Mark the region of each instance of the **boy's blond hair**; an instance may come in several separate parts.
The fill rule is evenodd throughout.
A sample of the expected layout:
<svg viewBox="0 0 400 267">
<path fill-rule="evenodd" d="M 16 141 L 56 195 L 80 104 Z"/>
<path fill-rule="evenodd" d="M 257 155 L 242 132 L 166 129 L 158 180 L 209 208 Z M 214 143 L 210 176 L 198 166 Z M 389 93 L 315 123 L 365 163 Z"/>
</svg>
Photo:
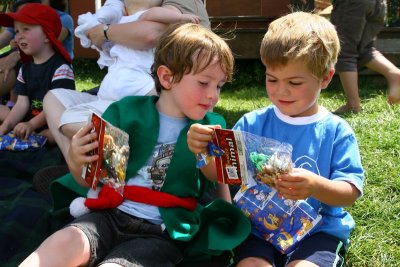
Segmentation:
<svg viewBox="0 0 400 267">
<path fill-rule="evenodd" d="M 272 22 L 269 26 L 268 30 L 261 43 L 260 54 L 263 64 L 274 68 L 286 65 L 289 61 L 298 60 L 303 61 L 311 72 L 316 78 L 321 79 L 328 74 L 329 70 L 334 68 L 340 49 L 340 44 L 338 36 L 334 26 L 326 19 L 316 14 L 301 12 L 295 12 L 284 16 Z"/>
<path fill-rule="evenodd" d="M 159 66 L 164 65 L 172 71 L 173 75 L 173 82 L 178 82 L 182 79 L 183 75 L 191 73 L 195 74 L 203 71 L 206 67 L 215 62 L 219 63 L 226 76 L 226 81 L 231 81 L 234 67 L 234 58 L 232 52 L 226 42 L 220 37 L 208 29 L 198 24 L 187 23 L 183 24 L 175 25 L 170 26 L 161 38 L 156 48 L 154 63 L 152 66 L 152 74 L 155 80 L 156 89 L 159 94 L 163 88 L 157 76 L 157 70 Z"/>
</svg>

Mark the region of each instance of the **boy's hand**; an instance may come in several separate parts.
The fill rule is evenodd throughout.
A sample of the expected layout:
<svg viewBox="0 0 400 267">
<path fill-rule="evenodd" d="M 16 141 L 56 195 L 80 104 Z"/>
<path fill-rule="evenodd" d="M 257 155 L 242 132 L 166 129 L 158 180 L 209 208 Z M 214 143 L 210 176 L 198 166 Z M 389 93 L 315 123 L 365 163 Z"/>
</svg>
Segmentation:
<svg viewBox="0 0 400 267">
<path fill-rule="evenodd" d="M 219 125 L 202 125 L 197 123 L 192 125 L 191 126 L 187 134 L 187 141 L 190 152 L 191 151 L 195 154 L 204 153 L 208 152 L 207 151 L 207 147 L 208 143 L 212 138 L 212 136 L 214 132 L 214 128 L 221 128 L 221 126 Z"/>
<path fill-rule="evenodd" d="M 197 15 L 191 14 L 182 14 L 181 17 L 181 22 L 188 22 L 198 24 L 200 23 L 200 19 Z"/>
<path fill-rule="evenodd" d="M 276 188 L 284 198 L 295 200 L 305 199 L 313 195 L 316 189 L 317 184 L 316 180 L 320 177 L 314 173 L 302 168 L 294 168 L 292 172 L 285 174 L 280 174 L 277 178 L 275 184 Z"/>
<path fill-rule="evenodd" d="M 5 135 L 9 133 L 7 132 L 9 132 L 7 128 L 4 124 L 4 123 L 0 125 L 0 135 Z"/>
<path fill-rule="evenodd" d="M 84 164 L 98 160 L 98 155 L 92 155 L 89 153 L 95 149 L 99 146 L 97 139 L 97 133 L 95 132 L 91 133 L 93 126 L 92 122 L 79 130 L 72 138 L 70 146 L 68 152 L 68 158 L 67 160 L 70 170 L 76 170 L 78 174 L 82 169 Z"/>
<path fill-rule="evenodd" d="M 13 130 L 16 137 L 20 139 L 28 139 L 29 135 L 34 132 L 34 128 L 32 124 L 28 121 L 29 122 L 21 122 L 16 125 Z"/>
</svg>

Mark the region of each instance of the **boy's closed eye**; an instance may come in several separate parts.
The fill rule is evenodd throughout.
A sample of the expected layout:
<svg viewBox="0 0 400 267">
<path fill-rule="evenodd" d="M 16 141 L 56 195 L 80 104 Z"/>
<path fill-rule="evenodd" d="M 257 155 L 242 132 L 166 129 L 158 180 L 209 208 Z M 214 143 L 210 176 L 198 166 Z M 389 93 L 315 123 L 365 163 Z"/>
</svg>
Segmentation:
<svg viewBox="0 0 400 267">
<path fill-rule="evenodd" d="M 198 81 L 199 85 L 204 87 L 208 86 L 209 83 L 204 81 Z"/>
<path fill-rule="evenodd" d="M 290 81 L 289 84 L 295 86 L 303 85 L 302 84 L 302 82 L 296 81 Z"/>
</svg>

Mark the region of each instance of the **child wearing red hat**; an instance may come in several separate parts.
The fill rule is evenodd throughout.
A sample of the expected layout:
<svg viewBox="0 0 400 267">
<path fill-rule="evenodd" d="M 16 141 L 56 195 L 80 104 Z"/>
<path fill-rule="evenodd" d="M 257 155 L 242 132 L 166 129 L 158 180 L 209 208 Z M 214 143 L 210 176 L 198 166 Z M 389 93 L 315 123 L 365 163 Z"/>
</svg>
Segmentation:
<svg viewBox="0 0 400 267">
<path fill-rule="evenodd" d="M 53 139 L 49 130 L 47 130 L 45 117 L 42 111 L 42 101 L 45 94 L 50 90 L 56 88 L 60 88 L 75 89 L 75 85 L 74 76 L 71 64 L 71 58 L 61 43 L 57 38 L 60 33 L 62 28 L 59 16 L 51 7 L 36 3 L 26 5 L 16 12 L 0 14 L 0 25 L 5 26 L 14 26 L 16 33 L 16 41 L 22 58 L 24 62 L 18 74 L 15 91 L 18 96 L 15 106 L 9 111 L 6 109 L 1 109 L 0 116 L 0 135 L 6 134 L 13 130 L 17 138 L 26 139 L 31 133 L 36 132 L 47 137 L 51 143 Z"/>
</svg>

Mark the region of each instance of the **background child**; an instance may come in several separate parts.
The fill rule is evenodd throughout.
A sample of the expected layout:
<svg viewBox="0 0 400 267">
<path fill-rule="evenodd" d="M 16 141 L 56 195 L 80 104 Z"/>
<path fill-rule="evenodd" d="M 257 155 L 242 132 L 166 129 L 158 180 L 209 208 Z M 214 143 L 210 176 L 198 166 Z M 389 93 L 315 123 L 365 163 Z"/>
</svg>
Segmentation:
<svg viewBox="0 0 400 267">
<path fill-rule="evenodd" d="M 358 147 L 354 132 L 345 121 L 318 104 L 318 98 L 321 91 L 327 87 L 334 73 L 334 67 L 340 47 L 338 36 L 333 25 L 325 19 L 315 14 L 296 12 L 280 18 L 271 23 L 263 39 L 260 50 L 261 58 L 266 68 L 266 91 L 273 105 L 245 114 L 233 128 L 293 145 L 292 158 L 295 167 L 292 173 L 278 175 L 276 182 L 276 188 L 284 198 L 295 200 L 303 199 L 322 215 L 321 223 L 311 230 L 310 235 L 303 238 L 292 254 L 285 255 L 280 253 L 253 228 L 252 233 L 235 251 L 235 261 L 238 266 L 298 266 L 342 266 L 344 249 L 348 245 L 350 233 L 355 224 L 350 214 L 342 207 L 352 205 L 356 199 L 362 195 L 363 170 Z M 192 125 L 188 135 L 189 148 L 195 153 L 204 152 L 207 141 L 211 139 L 212 129 L 198 125 Z M 216 167 L 210 164 L 206 167 L 210 170 Z"/>
<path fill-rule="evenodd" d="M 112 65 L 109 61 L 103 59 L 103 63 L 108 65 L 108 72 L 101 84 L 97 95 L 93 95 L 89 93 L 73 92 L 64 89 L 54 90 L 46 96 L 44 108 L 50 129 L 55 138 L 65 158 L 69 146 L 71 137 L 87 122 L 90 112 L 95 112 L 101 115 L 107 107 L 113 102 L 121 99 L 126 96 L 139 95 L 155 95 L 154 82 L 150 74 L 150 68 L 154 60 L 154 49 L 132 49 L 122 45 L 116 44 L 111 47 L 110 54 Z M 149 20 L 167 24 L 182 22 L 196 21 L 196 15 L 184 15 L 178 11 L 174 11 L 168 8 L 157 7 L 163 1 L 155 0 L 149 1 L 125 0 L 125 7 L 129 15 L 121 18 L 120 23 L 126 23 L 143 19 Z"/>
<path fill-rule="evenodd" d="M 13 130 L 18 138 L 27 138 L 32 132 L 36 131 L 45 136 L 51 141 L 52 137 L 48 129 L 43 129 L 46 125 L 46 120 L 44 115 L 41 111 L 43 98 L 47 91 L 56 88 L 64 88 L 75 89 L 75 85 L 73 71 L 71 65 L 71 58 L 63 46 L 57 38 L 61 30 L 61 23 L 58 14 L 50 7 L 36 3 L 27 4 L 18 11 L 14 13 L 10 13 L 0 14 L 0 24 L 4 26 L 10 26 L 14 23 L 14 28 L 16 32 L 16 40 L 22 57 L 30 56 L 32 59 L 22 65 L 18 75 L 15 91 L 18 96 L 15 106 L 8 113 L 6 109 L 1 109 L 2 113 L 0 116 L 2 123 L 0 127 L 0 135 L 5 134 Z"/>
<path fill-rule="evenodd" d="M 387 9 L 385 0 L 359 0 L 350 2 L 345 0 L 334 0 L 333 5 L 331 20 L 336 28 L 341 41 L 342 47 L 336 66 L 336 71 L 338 72 L 346 98 L 346 104 L 338 108 L 334 113 L 341 114 L 350 112 L 357 113 L 361 111 L 361 106 L 358 89 L 358 70 L 364 66 L 381 74 L 386 78 L 389 87 L 387 99 L 389 104 L 396 104 L 400 103 L 400 70 L 373 46 L 377 36 L 384 26 Z"/>
<path fill-rule="evenodd" d="M 14 87 L 16 78 L 16 72 L 18 73 L 20 66 L 19 62 L 20 58 L 18 53 L 18 49 L 16 45 L 14 40 L 15 34 L 13 27 L 7 27 L 3 28 L 0 34 L 0 49 L 5 51 L 7 47 L 11 48 L 9 50 L 1 54 L 0 55 L 0 95 L 4 100 L 9 99 L 10 90 Z M 18 0 L 13 3 L 9 11 L 15 12 L 25 4 L 30 3 L 40 3 L 40 0 Z M 11 107 L 12 103 L 9 104 Z"/>
<path fill-rule="evenodd" d="M 15 103 L 17 97 L 14 92 L 14 88 L 16 83 L 17 75 L 22 64 L 20 56 L 14 40 L 15 33 L 13 27 L 9 27 L 0 34 L 0 47 L 2 48 L 10 44 L 10 50 L 0 55 L 0 96 L 2 96 L 4 104 L 5 102 L 10 109 Z M 41 3 L 54 8 L 60 17 L 62 28 L 57 40 L 60 40 L 72 59 L 74 58 L 73 49 L 73 19 L 69 14 L 65 12 L 66 8 L 66 0 L 16 0 L 12 6 L 12 12 L 16 12 L 20 8 L 29 3 Z"/>
<path fill-rule="evenodd" d="M 201 207 L 196 201 L 209 186 L 213 177 L 203 176 L 196 168 L 196 158 L 187 148 L 186 133 L 190 125 L 196 122 L 203 124 L 225 124 L 223 118 L 217 114 L 208 112 L 218 101 L 220 89 L 226 81 L 231 79 L 233 67 L 233 56 L 227 44 L 214 33 L 196 24 L 184 24 L 178 27 L 172 27 L 161 39 L 155 53 L 155 61 L 152 71 L 159 96 L 135 96 L 127 97 L 110 105 L 103 117 L 129 134 L 130 155 L 126 175 L 127 179 L 123 199 L 106 209 L 97 211 L 84 215 L 51 236 L 20 265 L 23 266 L 37 266 L 44 261 L 50 266 L 70 265 L 74 266 L 113 263 L 123 266 L 174 266 L 182 261 L 182 246 L 188 259 L 196 259 L 195 254 L 205 256 L 209 253 L 219 253 L 224 250 L 230 250 L 241 242 L 249 234 L 249 224 L 243 214 L 233 206 L 222 200 L 216 200 L 206 207 Z M 68 155 L 68 163 L 76 182 L 85 187 L 89 187 L 81 177 L 84 163 L 98 160 L 98 155 L 90 156 L 86 153 L 97 147 L 96 133 L 91 133 L 92 125 L 90 124 L 78 131 L 72 140 Z M 147 192 L 143 197 L 132 200 L 136 195 L 133 190 L 140 190 Z M 177 201 L 185 204 L 172 204 Z M 213 227 L 212 236 L 209 227 Z"/>
</svg>

